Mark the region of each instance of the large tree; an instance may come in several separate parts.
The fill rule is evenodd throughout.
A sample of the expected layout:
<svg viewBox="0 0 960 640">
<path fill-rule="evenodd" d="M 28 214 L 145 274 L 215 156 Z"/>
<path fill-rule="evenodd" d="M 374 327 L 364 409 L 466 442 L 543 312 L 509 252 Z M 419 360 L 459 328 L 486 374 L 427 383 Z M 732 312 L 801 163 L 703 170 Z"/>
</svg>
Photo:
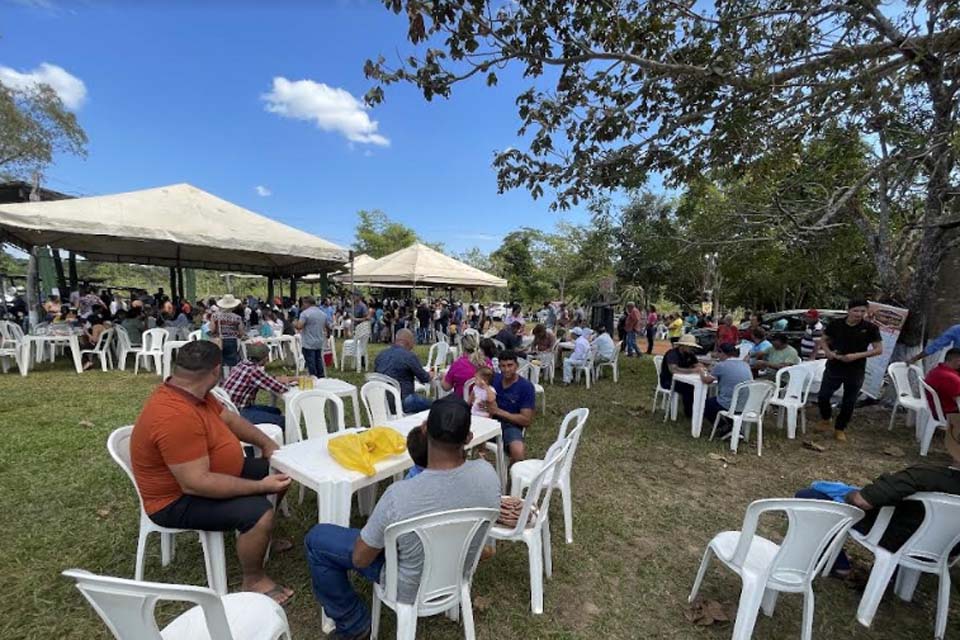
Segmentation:
<svg viewBox="0 0 960 640">
<path fill-rule="evenodd" d="M 904 298 L 913 311 L 925 309 L 940 261 L 952 242 L 951 230 L 960 225 L 956 177 L 957 91 L 960 80 L 960 14 L 956 1 L 882 3 L 877 0 L 745 0 L 705 3 L 688 0 L 603 0 L 571 3 L 565 0 L 383 0 L 388 9 L 407 12 L 409 41 L 427 48 L 394 64 L 381 57 L 364 65 L 366 74 L 378 83 L 366 95 L 371 104 L 383 100 L 385 84 L 412 81 L 426 97 L 449 96 L 454 84 L 478 75 L 494 86 L 503 68 L 515 64 L 532 85 L 517 97 L 521 135 L 531 139 L 527 151 L 511 148 L 494 156 L 500 188 L 526 187 L 537 197 L 547 188 L 556 192 L 554 205 L 563 208 L 594 196 L 598 190 L 640 187 L 652 171 L 663 173 L 674 186 L 714 168 L 735 171 L 766 154 L 789 151 L 834 124 L 866 134 L 876 156 L 852 182 L 829 189 L 810 189 L 802 200 L 777 197 L 767 205 L 765 222 L 796 242 L 814 243 L 853 224 L 866 233 L 879 269 L 891 246 L 914 242 L 914 268 L 898 291 L 879 292 Z M 848 204 L 866 190 L 882 206 L 879 217 L 844 218 Z M 898 228 L 897 210 L 909 213 Z"/>
<path fill-rule="evenodd" d="M 0 83 L 0 178 L 7 179 L 29 177 L 33 171 L 41 170 L 51 163 L 56 152 L 64 152 L 84 156 L 87 139 L 74 114 L 68 110 L 52 88 L 43 84 L 15 90 Z"/>
<path fill-rule="evenodd" d="M 410 228 L 398 222 L 390 220 L 385 213 L 379 210 L 366 211 L 361 209 L 357 214 L 358 220 L 355 232 L 356 236 L 353 248 L 359 254 L 367 254 L 374 258 L 379 258 L 409 246 L 419 240 L 417 234 Z"/>
</svg>

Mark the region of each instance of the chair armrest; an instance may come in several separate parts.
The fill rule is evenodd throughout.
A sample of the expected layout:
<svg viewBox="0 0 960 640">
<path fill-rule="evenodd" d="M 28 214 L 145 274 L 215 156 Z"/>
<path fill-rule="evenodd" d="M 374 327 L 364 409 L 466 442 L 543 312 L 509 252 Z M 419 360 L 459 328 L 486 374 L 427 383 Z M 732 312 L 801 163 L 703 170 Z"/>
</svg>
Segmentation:
<svg viewBox="0 0 960 640">
<path fill-rule="evenodd" d="M 868 533 L 864 537 L 865 542 L 874 546 L 878 545 L 880 540 L 888 527 L 895 509 L 893 506 L 885 506 L 880 509 L 873 525 Z"/>
</svg>

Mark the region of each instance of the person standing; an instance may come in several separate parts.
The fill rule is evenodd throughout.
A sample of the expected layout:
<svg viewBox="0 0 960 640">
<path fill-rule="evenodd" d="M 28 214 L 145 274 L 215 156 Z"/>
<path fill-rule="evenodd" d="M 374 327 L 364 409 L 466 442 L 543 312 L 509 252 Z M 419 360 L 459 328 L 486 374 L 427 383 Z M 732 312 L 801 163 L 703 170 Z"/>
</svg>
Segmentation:
<svg viewBox="0 0 960 640">
<path fill-rule="evenodd" d="M 646 321 L 647 355 L 652 355 L 654 344 L 654 340 L 656 329 L 659 319 L 655 305 L 650 305 L 648 309 L 647 317 Z"/>
<path fill-rule="evenodd" d="M 296 329 L 301 332 L 302 346 L 302 351 L 308 371 L 312 376 L 320 378 L 325 377 L 323 358 L 323 350 L 326 343 L 327 329 L 332 327 L 332 322 L 320 308 L 316 306 L 316 299 L 312 296 L 306 296 L 302 299 L 303 309 L 300 313 L 299 318 L 294 324 Z"/>
<path fill-rule="evenodd" d="M 855 298 L 850 300 L 846 317 L 832 321 L 825 330 L 820 345 L 826 356 L 827 360 L 818 396 L 818 402 L 821 419 L 814 429 L 822 433 L 833 431 L 836 441 L 847 442 L 845 431 L 851 418 L 864 378 L 867 358 L 881 355 L 883 350 L 882 340 L 877 326 L 865 320 L 868 304 L 865 299 Z M 843 396 L 835 424 L 831 424 L 832 412 L 831 397 L 842 386 Z"/>
<path fill-rule="evenodd" d="M 626 306 L 626 318 L 624 328 L 625 332 L 626 350 L 626 356 L 631 358 L 634 354 L 640 357 L 641 353 L 636 344 L 637 334 L 640 328 L 641 322 L 641 315 L 639 310 L 633 302 L 628 302 Z"/>
<path fill-rule="evenodd" d="M 819 311 L 811 307 L 804 316 L 805 325 L 805 331 L 800 343 L 800 356 L 802 360 L 815 360 L 823 355 L 817 345 L 822 337 L 824 327 L 819 318 Z"/>
</svg>

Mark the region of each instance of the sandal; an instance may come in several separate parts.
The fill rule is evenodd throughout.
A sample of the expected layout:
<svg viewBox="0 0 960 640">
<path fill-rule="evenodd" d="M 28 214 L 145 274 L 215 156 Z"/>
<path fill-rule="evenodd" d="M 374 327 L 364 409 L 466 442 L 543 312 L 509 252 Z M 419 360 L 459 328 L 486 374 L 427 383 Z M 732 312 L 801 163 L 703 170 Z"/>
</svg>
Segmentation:
<svg viewBox="0 0 960 640">
<path fill-rule="evenodd" d="M 269 597 L 281 606 L 285 606 L 293 597 L 293 593 L 287 594 L 285 589 L 286 588 L 276 583 L 275 586 L 266 592 L 258 592 L 268 597 Z"/>
</svg>

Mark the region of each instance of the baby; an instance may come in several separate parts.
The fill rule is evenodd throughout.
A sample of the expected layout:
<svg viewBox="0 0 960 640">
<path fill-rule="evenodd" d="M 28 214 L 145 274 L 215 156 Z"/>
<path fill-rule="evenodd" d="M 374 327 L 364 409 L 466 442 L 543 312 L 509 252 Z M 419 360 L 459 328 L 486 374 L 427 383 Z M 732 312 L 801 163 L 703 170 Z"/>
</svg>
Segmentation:
<svg viewBox="0 0 960 640">
<path fill-rule="evenodd" d="M 408 433 L 406 442 L 407 450 L 415 465 L 408 472 L 405 479 L 409 479 L 418 475 L 427 467 L 428 461 L 428 452 L 427 437 L 425 427 L 425 423 L 415 428 Z"/>
<path fill-rule="evenodd" d="M 491 368 L 487 367 L 479 367 L 474 377 L 474 385 L 471 390 L 470 394 L 471 414 L 483 417 L 491 417 L 486 408 L 488 402 L 496 401 L 496 393 L 492 386 L 493 372 Z"/>
</svg>

